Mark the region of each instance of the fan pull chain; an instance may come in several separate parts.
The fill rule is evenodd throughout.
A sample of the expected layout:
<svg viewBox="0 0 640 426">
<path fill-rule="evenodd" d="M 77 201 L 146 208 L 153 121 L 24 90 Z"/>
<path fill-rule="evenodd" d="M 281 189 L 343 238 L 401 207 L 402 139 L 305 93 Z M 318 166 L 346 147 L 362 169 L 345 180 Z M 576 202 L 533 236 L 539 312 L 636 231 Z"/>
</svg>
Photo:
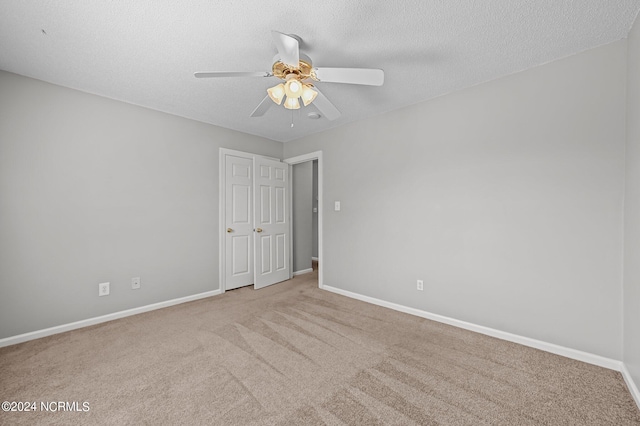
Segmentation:
<svg viewBox="0 0 640 426">
<path fill-rule="evenodd" d="M 295 127 L 294 126 L 293 117 L 294 111 L 292 108 L 291 113 L 291 128 Z"/>
</svg>

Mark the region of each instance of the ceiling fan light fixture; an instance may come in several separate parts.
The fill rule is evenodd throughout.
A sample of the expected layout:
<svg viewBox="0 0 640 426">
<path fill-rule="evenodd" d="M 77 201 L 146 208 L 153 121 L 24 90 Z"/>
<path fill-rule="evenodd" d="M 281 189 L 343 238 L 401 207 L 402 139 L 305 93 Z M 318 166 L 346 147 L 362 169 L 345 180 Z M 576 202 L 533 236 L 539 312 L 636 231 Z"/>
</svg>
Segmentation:
<svg viewBox="0 0 640 426">
<path fill-rule="evenodd" d="M 303 84 L 298 80 L 294 78 L 290 78 L 284 85 L 284 89 L 286 94 L 288 98 L 297 98 L 301 96 L 303 89 Z"/>
<path fill-rule="evenodd" d="M 287 109 L 293 110 L 296 109 L 300 109 L 300 104 L 297 97 L 287 97 L 286 102 L 285 100 L 284 107 Z"/>
<path fill-rule="evenodd" d="M 267 89 L 267 92 L 272 101 L 278 105 L 280 105 L 282 102 L 285 95 L 285 89 L 284 84 L 281 83 L 273 87 Z"/>
<path fill-rule="evenodd" d="M 302 94 L 301 96 L 304 106 L 306 106 L 313 102 L 317 95 L 316 91 L 312 89 L 313 86 L 309 84 L 303 84 Z"/>
</svg>

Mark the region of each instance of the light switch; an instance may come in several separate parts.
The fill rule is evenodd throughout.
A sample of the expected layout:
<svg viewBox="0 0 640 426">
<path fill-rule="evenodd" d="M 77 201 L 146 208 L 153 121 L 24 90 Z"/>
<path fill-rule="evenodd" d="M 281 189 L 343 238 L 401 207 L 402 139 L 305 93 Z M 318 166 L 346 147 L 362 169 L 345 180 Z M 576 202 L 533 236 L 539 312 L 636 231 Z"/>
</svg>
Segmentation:
<svg viewBox="0 0 640 426">
<path fill-rule="evenodd" d="M 334 210 L 336 211 L 340 211 L 341 207 L 340 201 L 335 201 L 335 203 Z"/>
</svg>

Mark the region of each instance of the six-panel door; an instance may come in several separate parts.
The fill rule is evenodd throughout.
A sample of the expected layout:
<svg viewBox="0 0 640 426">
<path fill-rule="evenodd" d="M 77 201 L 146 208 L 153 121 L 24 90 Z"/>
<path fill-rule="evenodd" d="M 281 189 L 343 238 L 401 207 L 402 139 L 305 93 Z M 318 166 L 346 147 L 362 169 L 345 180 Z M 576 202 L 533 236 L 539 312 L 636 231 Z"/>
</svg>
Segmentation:
<svg viewBox="0 0 640 426">
<path fill-rule="evenodd" d="M 255 273 L 254 288 L 260 288 L 289 279 L 289 232 L 288 209 L 288 165 L 280 162 L 258 157 L 254 157 L 255 177 L 254 194 L 255 206 L 254 213 L 255 235 Z"/>
<path fill-rule="evenodd" d="M 226 155 L 225 162 L 225 216 L 226 226 L 223 231 L 226 235 L 225 246 L 225 266 L 226 290 L 234 289 L 240 287 L 249 285 L 254 282 L 253 251 L 253 163 L 253 159 Z"/>
</svg>

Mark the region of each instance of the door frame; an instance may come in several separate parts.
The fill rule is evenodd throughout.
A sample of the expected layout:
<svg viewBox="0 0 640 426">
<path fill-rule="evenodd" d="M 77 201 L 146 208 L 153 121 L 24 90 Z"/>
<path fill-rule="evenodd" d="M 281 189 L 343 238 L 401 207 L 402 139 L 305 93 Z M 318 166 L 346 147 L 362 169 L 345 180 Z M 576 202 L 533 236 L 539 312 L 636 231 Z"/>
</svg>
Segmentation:
<svg viewBox="0 0 640 426">
<path fill-rule="evenodd" d="M 252 160 L 256 157 L 260 157 L 278 161 L 283 161 L 278 158 L 225 148 L 219 148 L 219 211 L 219 226 L 218 230 L 219 240 L 219 282 L 220 292 L 223 293 L 226 291 L 226 251 L 224 230 L 226 227 L 226 200 L 225 196 L 226 186 L 226 177 L 225 173 L 226 167 L 225 159 L 226 155 L 231 155 Z M 251 177 L 253 183 L 254 176 Z M 254 189 L 252 182 L 252 192 Z M 252 203 L 253 201 L 253 191 L 252 193 Z"/>
<path fill-rule="evenodd" d="M 289 175 L 292 177 L 292 167 L 293 165 L 310 161 L 318 160 L 318 282 L 320 290 L 324 288 L 323 271 L 324 267 L 323 244 L 323 155 L 322 151 L 316 151 L 306 154 L 289 158 L 283 160 L 284 163 L 288 163 L 290 171 Z M 292 264 L 293 248 L 290 243 L 291 250 L 290 251 L 290 274 L 292 274 Z M 290 221 L 290 239 L 293 240 L 293 228 L 292 221 Z M 289 181 L 289 187 L 290 200 L 292 196 L 292 178 Z M 293 207 L 290 201 L 289 209 Z"/>
</svg>

